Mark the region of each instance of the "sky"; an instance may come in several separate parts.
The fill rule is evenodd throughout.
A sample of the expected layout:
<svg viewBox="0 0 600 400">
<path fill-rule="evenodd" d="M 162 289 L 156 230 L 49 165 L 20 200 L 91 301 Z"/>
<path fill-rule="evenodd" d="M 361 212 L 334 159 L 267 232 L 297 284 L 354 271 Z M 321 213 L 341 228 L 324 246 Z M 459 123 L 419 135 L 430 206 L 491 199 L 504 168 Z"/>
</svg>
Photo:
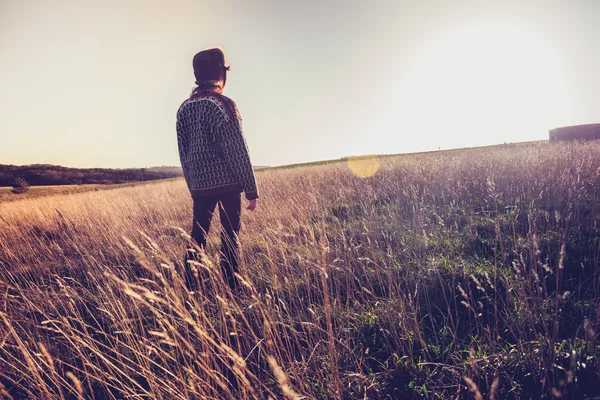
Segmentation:
<svg viewBox="0 0 600 400">
<path fill-rule="evenodd" d="M 272 0 L 221 1 L 83 0 L 0 0 L 0 164 L 56 164 L 65 166 L 121 168 L 179 165 L 175 130 L 176 110 L 195 85 L 191 61 L 196 52 L 216 45 L 224 49 L 231 68 L 224 93 L 238 104 L 254 165 L 280 165 L 368 154 L 390 154 L 547 139 L 548 130 L 559 126 L 600 122 L 600 0 L 493 1 L 431 0 L 354 1 Z"/>
</svg>

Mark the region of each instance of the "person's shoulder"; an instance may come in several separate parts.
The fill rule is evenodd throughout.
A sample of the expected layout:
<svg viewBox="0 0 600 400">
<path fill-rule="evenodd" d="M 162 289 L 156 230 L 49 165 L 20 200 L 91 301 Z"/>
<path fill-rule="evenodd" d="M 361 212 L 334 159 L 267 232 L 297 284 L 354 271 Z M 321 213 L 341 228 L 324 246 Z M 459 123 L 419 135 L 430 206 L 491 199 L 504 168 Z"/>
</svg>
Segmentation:
<svg viewBox="0 0 600 400">
<path fill-rule="evenodd" d="M 188 98 L 181 103 L 177 110 L 177 114 L 178 116 L 189 102 L 190 99 Z"/>
<path fill-rule="evenodd" d="M 229 97 L 226 96 L 222 94 L 216 93 L 214 94 L 219 97 L 221 101 L 233 107 L 237 107 L 236 103 Z"/>
<path fill-rule="evenodd" d="M 185 100 L 178 109 L 177 114 L 179 114 L 186 110 L 194 110 L 198 111 L 202 109 L 212 109 L 214 112 L 218 109 L 223 109 L 223 106 L 219 100 L 214 97 L 211 93 L 203 93 L 199 95 L 193 95 Z"/>
<path fill-rule="evenodd" d="M 237 107 L 237 106 L 232 99 L 219 93 L 211 92 L 205 92 L 200 94 L 194 94 L 183 102 L 179 108 L 177 114 L 179 115 L 184 111 L 189 110 L 192 112 L 202 112 L 207 111 L 211 113 L 217 113 L 223 116 L 226 120 L 230 120 L 240 116 Z"/>
<path fill-rule="evenodd" d="M 237 106 L 234 101 L 230 98 L 224 95 L 219 93 L 212 92 L 209 94 L 215 103 L 217 103 L 227 118 L 232 119 L 238 115 Z"/>
</svg>

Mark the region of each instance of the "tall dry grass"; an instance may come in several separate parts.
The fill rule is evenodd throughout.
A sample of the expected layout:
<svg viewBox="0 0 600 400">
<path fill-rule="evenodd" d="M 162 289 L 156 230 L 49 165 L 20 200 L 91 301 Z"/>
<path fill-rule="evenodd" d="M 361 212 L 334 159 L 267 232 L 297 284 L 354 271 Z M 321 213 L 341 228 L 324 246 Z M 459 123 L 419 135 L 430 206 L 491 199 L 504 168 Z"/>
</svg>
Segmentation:
<svg viewBox="0 0 600 400">
<path fill-rule="evenodd" d="M 96 192 L 54 196 L 0 204 L 0 393 L 7 398 L 152 398 L 169 399 L 212 398 L 366 398 L 530 398 L 598 395 L 599 259 L 600 147 L 598 143 L 549 145 L 542 143 L 381 158 L 379 172 L 370 178 L 355 177 L 344 163 L 257 172 L 261 195 L 258 212 L 243 215 L 241 290 L 233 294 L 218 274 L 218 236 L 213 232 L 203 261 L 194 264 L 203 289 L 197 293 L 187 292 L 181 278 L 182 261 L 191 225 L 191 202 L 183 180 Z"/>
</svg>

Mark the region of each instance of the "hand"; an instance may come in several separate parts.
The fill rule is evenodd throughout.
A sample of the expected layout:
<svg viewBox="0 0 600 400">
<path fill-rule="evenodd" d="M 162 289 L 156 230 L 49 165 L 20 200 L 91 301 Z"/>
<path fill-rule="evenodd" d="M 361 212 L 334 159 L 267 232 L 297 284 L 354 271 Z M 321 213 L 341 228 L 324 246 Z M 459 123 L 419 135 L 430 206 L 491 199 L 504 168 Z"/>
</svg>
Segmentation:
<svg viewBox="0 0 600 400">
<path fill-rule="evenodd" d="M 248 205 L 246 209 L 250 211 L 254 211 L 256 207 L 257 203 L 257 199 L 253 199 L 248 201 Z"/>
</svg>

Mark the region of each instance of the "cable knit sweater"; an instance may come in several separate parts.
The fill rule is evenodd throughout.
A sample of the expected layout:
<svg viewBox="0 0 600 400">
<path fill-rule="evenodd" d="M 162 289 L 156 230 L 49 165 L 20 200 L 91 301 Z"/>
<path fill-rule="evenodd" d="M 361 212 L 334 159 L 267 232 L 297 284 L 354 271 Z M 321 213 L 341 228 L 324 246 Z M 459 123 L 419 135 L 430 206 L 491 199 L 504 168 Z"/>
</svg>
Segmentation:
<svg viewBox="0 0 600 400">
<path fill-rule="evenodd" d="M 220 94 L 212 92 L 195 93 L 181 105 L 177 113 L 177 121 L 176 125 L 179 153 L 185 179 L 192 196 L 213 195 L 233 191 L 244 192 L 248 201 L 259 197 L 254 174 L 250 159 L 247 145 L 243 133 L 241 118 L 234 102 L 230 99 Z"/>
</svg>

